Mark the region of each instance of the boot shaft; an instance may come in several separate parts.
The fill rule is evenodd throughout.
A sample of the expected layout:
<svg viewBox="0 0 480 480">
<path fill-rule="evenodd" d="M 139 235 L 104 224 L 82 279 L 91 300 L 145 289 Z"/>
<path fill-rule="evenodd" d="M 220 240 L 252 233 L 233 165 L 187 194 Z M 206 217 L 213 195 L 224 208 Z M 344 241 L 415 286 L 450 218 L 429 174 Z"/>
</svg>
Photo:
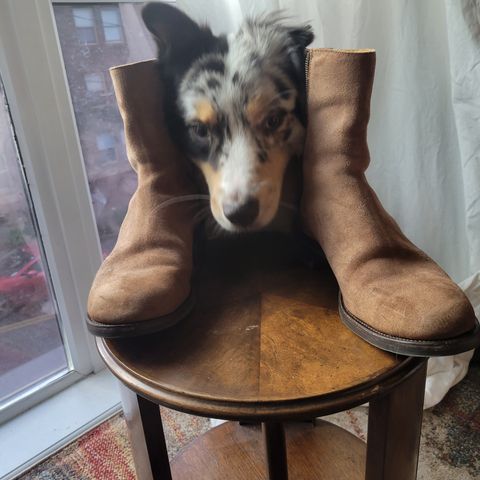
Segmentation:
<svg viewBox="0 0 480 480">
<path fill-rule="evenodd" d="M 370 103 L 375 67 L 375 50 L 352 50 L 312 49 L 307 51 L 307 111 L 308 115 L 307 138 L 304 161 L 318 164 L 318 172 L 324 171 L 329 174 L 334 170 L 347 171 L 351 174 L 362 174 L 370 163 L 367 142 L 367 128 L 370 111 Z M 321 156 L 322 162 L 316 161 Z"/>
<path fill-rule="evenodd" d="M 119 109 L 124 125 L 125 141 L 128 160 L 137 174 L 139 186 L 138 190 L 147 191 L 157 191 L 168 197 L 178 196 L 180 192 L 193 190 L 189 173 L 189 163 L 173 144 L 166 124 L 164 102 L 165 90 L 161 76 L 160 67 L 154 59 L 111 68 L 110 72 Z M 145 195 L 147 198 L 159 200 L 156 196 Z"/>
<path fill-rule="evenodd" d="M 150 60 L 112 68 L 110 72 L 120 113 L 124 123 L 125 137 L 128 158 L 132 166 L 137 172 L 139 177 L 145 172 L 158 170 L 162 158 L 176 158 L 180 155 L 172 144 L 166 127 L 164 115 L 164 89 L 162 84 L 159 66 L 155 61 Z"/>
</svg>

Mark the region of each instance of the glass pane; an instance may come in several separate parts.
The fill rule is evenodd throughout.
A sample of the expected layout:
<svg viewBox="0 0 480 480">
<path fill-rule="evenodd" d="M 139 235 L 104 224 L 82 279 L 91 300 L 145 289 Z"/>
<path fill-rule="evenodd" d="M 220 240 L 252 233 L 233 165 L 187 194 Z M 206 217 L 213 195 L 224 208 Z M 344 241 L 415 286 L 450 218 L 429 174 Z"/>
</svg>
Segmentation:
<svg viewBox="0 0 480 480">
<path fill-rule="evenodd" d="M 136 187 L 136 177 L 129 164 L 126 156 L 122 123 L 115 99 L 108 69 L 112 66 L 153 58 L 156 50 L 154 43 L 143 25 L 140 14 L 141 4 L 124 3 L 104 5 L 92 3 L 84 4 L 54 4 L 54 11 L 84 159 L 102 248 L 104 256 L 109 253 L 114 244 L 130 198 Z M 104 31 L 103 40 L 98 35 L 98 43 L 91 45 L 78 45 L 75 18 L 80 10 L 91 10 L 95 31 Z M 94 91 L 86 80 L 88 75 L 96 75 L 103 74 L 106 84 L 103 90 Z"/>
<path fill-rule="evenodd" d="M 88 91 L 93 92 L 101 92 L 105 90 L 105 85 L 104 78 L 103 74 L 97 73 L 86 73 L 85 76 L 85 84 Z"/>
<path fill-rule="evenodd" d="M 118 42 L 122 41 L 122 36 L 121 29 L 118 27 L 104 27 L 104 33 L 106 42 Z"/>
<path fill-rule="evenodd" d="M 92 28 L 77 28 L 77 34 L 78 42 L 81 44 L 92 44 L 96 43 L 96 37 L 95 30 Z"/>
<path fill-rule="evenodd" d="M 122 41 L 122 32 L 120 15 L 118 7 L 112 8 L 105 8 L 101 10 L 101 17 L 103 25 L 104 30 L 105 42 L 117 42 Z"/>
<path fill-rule="evenodd" d="M 87 8 L 83 7 L 81 8 L 73 8 L 72 15 L 73 23 L 76 29 L 76 35 L 77 39 L 80 44 L 92 44 L 96 43 L 96 36 L 94 18 L 94 13 L 92 8 Z"/>
<path fill-rule="evenodd" d="M 22 174 L 23 169 L 18 156 L 7 104 L 2 84 L 0 79 L 0 408 L 7 401 L 13 401 L 15 396 L 21 393 L 52 376 L 69 369 L 65 350 L 60 332 L 56 310 L 49 279 L 47 267 L 43 259 L 41 243 L 37 233 L 35 215 L 32 210 Z"/>
<path fill-rule="evenodd" d="M 75 26 L 80 28 L 85 27 L 94 27 L 93 12 L 93 8 L 74 8 L 72 13 L 74 21 Z"/>
</svg>

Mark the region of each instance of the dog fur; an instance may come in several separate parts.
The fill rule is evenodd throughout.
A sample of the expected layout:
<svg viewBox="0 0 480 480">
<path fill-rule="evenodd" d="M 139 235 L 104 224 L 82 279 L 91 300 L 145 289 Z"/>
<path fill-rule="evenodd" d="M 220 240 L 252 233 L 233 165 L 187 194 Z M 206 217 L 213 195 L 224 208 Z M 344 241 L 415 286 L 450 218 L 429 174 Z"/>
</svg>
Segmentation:
<svg viewBox="0 0 480 480">
<path fill-rule="evenodd" d="M 305 129 L 305 48 L 314 39 L 310 26 L 291 26 L 278 14 L 246 19 L 236 33 L 228 36 L 215 36 L 208 27 L 199 25 L 178 9 L 167 4 L 154 2 L 146 5 L 142 13 L 145 24 L 153 35 L 158 46 L 158 60 L 166 89 L 165 104 L 166 120 L 173 140 L 199 170 L 208 187 L 211 214 L 223 229 L 233 232 L 257 230 L 270 224 L 279 210 L 285 173 L 289 162 L 302 154 Z"/>
</svg>

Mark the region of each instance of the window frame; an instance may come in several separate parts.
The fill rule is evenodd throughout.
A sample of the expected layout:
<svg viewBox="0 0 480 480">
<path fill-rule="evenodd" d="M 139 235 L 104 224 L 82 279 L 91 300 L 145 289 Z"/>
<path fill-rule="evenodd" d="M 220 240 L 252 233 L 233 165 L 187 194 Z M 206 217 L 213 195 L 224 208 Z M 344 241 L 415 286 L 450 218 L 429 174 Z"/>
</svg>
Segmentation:
<svg viewBox="0 0 480 480">
<path fill-rule="evenodd" d="M 53 4 L 112 4 L 111 0 L 5 0 L 1 7 L 0 24 L 0 70 L 13 121 L 33 204 L 57 301 L 62 333 L 66 344 L 67 356 L 72 369 L 69 373 L 47 381 L 32 392 L 27 392 L 0 413 L 0 424 L 90 374 L 105 368 L 95 346 L 95 341 L 86 328 L 86 302 L 91 284 L 102 259 L 102 255 L 75 118 L 53 11 Z M 118 0 L 114 3 L 143 3 L 143 0 Z"/>
</svg>

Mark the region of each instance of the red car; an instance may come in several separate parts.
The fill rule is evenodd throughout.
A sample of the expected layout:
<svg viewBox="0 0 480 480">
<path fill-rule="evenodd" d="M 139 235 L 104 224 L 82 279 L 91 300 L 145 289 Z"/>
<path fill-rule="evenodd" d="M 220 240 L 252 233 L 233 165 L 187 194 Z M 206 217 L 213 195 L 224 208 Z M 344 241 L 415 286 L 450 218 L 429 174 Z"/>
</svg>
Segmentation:
<svg viewBox="0 0 480 480">
<path fill-rule="evenodd" d="M 0 276 L 0 319 L 21 308 L 28 305 L 33 305 L 45 302 L 49 297 L 45 276 L 44 272 L 41 265 L 37 245 L 33 247 L 29 246 L 29 250 L 33 255 L 19 270 L 8 276 Z"/>
</svg>

